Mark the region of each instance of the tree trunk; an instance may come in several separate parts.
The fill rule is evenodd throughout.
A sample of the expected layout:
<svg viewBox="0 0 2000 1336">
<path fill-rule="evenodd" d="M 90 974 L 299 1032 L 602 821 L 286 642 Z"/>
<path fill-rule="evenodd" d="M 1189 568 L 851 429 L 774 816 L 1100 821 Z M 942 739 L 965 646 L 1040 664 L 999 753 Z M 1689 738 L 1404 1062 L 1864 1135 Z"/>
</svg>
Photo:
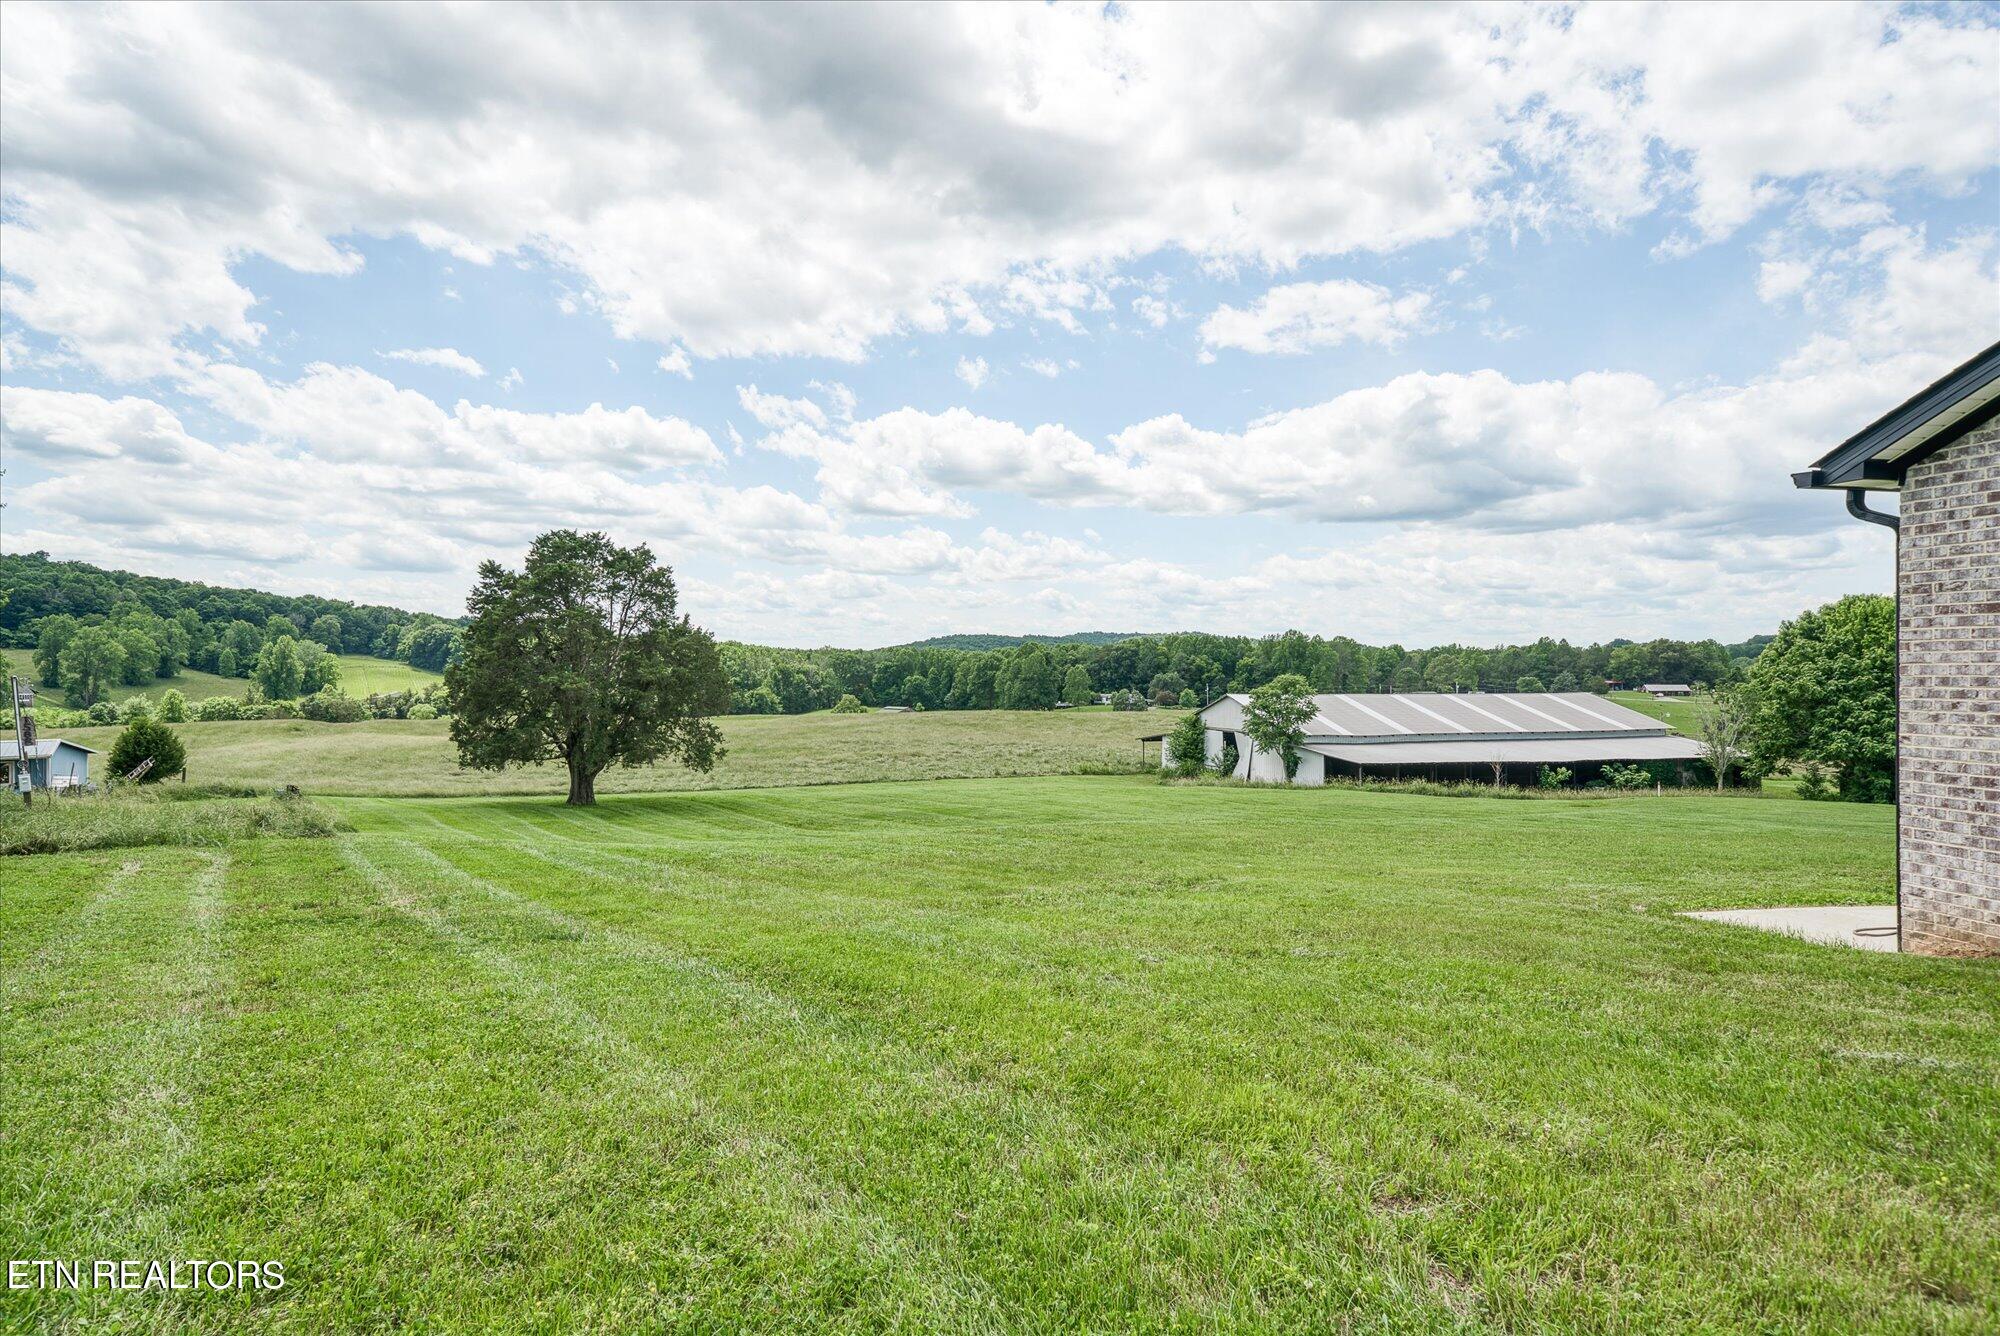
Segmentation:
<svg viewBox="0 0 2000 1336">
<path fill-rule="evenodd" d="M 570 784 L 566 805 L 579 806 L 594 805 L 595 799 L 594 788 L 595 772 L 587 771 L 573 761 L 569 766 Z"/>
</svg>

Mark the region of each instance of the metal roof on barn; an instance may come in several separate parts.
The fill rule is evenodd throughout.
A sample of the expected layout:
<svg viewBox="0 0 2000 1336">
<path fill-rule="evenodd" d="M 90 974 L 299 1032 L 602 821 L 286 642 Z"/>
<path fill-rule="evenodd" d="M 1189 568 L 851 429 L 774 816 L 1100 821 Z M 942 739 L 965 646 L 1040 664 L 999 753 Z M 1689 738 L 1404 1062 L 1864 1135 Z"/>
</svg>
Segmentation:
<svg viewBox="0 0 2000 1336">
<path fill-rule="evenodd" d="M 1474 740 L 1603 737 L 1625 739 L 1672 735 L 1662 722 L 1593 695 L 1580 693 L 1372 694 L 1324 694 L 1311 697 L 1316 713 L 1303 729 L 1307 740 L 1323 743 L 1465 742 Z M 1227 698 L 1246 705 L 1249 697 L 1238 694 Z"/>
</svg>

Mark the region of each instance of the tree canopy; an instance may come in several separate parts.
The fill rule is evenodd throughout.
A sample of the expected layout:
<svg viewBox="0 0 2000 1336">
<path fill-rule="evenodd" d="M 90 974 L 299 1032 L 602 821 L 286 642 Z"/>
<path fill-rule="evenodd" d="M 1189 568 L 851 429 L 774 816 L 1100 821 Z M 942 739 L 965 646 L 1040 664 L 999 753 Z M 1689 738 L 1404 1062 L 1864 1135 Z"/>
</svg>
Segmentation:
<svg viewBox="0 0 2000 1336">
<path fill-rule="evenodd" d="M 603 534 L 555 530 L 535 540 L 519 573 L 485 561 L 469 600 L 462 659 L 445 670 L 453 738 L 463 765 L 484 770 L 559 759 L 569 769 L 569 804 L 593 804 L 598 774 L 612 764 L 635 766 L 673 759 L 705 773 L 724 752 L 719 731 L 709 717 L 729 708 L 729 684 L 713 639 L 677 611 L 677 591 L 670 568 L 659 565 L 648 547 L 619 548 Z"/>
<path fill-rule="evenodd" d="M 1278 753 L 1283 761 L 1287 778 L 1296 775 L 1304 726 L 1315 714 L 1310 684 L 1301 676 L 1288 673 L 1252 690 L 1244 715 L 1244 731 L 1253 744 L 1251 755 L 1252 763 L 1257 749 Z"/>
<path fill-rule="evenodd" d="M 1849 801 L 1885 802 L 1894 798 L 1896 738 L 1895 663 L 1896 610 L 1893 598 L 1876 595 L 1853 595 L 1808 612 L 1785 624 L 1754 663 L 1749 679 L 1757 697 L 1752 762 L 1767 771 L 1784 762 L 1808 762 L 1833 767 L 1838 773 L 1838 795 Z"/>
</svg>

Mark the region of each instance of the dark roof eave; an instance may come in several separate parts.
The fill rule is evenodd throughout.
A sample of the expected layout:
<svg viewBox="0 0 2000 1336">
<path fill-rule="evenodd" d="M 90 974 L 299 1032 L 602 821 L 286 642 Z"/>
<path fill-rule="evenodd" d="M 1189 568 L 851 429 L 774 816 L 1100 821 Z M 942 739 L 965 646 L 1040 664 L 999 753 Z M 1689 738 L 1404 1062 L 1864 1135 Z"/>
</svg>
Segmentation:
<svg viewBox="0 0 2000 1336">
<path fill-rule="evenodd" d="M 2000 414 L 2000 395 L 1990 399 L 1895 459 L 1880 457 L 1932 422 L 2000 380 L 2000 343 L 1995 343 L 1849 438 L 1816 462 L 1813 468 L 1793 475 L 1794 486 L 1804 489 L 1846 489 L 1897 490 L 1907 468 Z"/>
</svg>

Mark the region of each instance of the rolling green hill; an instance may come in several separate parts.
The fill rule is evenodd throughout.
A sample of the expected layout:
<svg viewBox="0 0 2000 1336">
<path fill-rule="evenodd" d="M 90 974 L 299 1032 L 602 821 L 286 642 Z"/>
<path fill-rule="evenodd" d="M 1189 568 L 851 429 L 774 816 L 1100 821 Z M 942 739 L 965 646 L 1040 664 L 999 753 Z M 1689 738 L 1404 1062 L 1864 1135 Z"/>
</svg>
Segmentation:
<svg viewBox="0 0 2000 1336">
<path fill-rule="evenodd" d="M 167 689 L 179 689 L 190 701 L 215 696 L 243 697 L 249 685 L 245 679 L 223 677 L 192 669 L 186 669 L 173 679 L 153 679 L 144 685 L 114 687 L 108 697 L 116 703 L 138 695 L 157 697 Z M 31 650 L 23 649 L 0 650 L 5 657 L 8 674 L 24 677 L 32 683 L 35 679 Z M 67 707 L 67 701 L 61 689 L 35 685 L 37 701 L 48 706 Z"/>
<path fill-rule="evenodd" d="M 442 680 L 441 675 L 395 661 L 366 655 L 336 655 L 341 671 L 339 689 L 358 698 L 380 692 L 417 689 Z M 251 683 L 245 678 L 223 677 L 192 669 L 186 669 L 171 679 L 152 679 L 143 685 L 114 687 L 109 694 L 114 703 L 142 694 L 156 699 L 168 689 L 178 689 L 191 701 L 216 696 L 245 697 Z M 24 649 L 0 650 L 5 659 L 8 673 L 34 681 L 32 651 Z M 59 688 L 35 687 L 38 700 L 49 706 L 67 707 L 66 698 Z"/>
</svg>

